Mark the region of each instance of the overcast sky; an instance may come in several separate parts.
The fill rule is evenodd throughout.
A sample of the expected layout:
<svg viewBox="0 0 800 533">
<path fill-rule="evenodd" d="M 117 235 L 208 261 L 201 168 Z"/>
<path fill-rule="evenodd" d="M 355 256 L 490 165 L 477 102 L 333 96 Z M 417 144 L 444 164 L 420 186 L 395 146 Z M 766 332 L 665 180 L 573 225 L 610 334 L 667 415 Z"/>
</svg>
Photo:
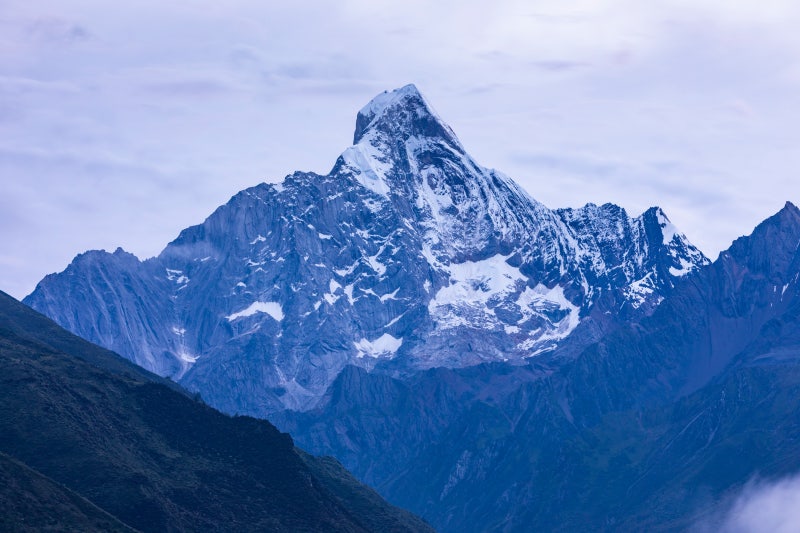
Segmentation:
<svg viewBox="0 0 800 533">
<path fill-rule="evenodd" d="M 587 1 L 352 1 L 320 2 L 207 1 L 0 0 L 0 288 L 21 299 L 44 275 L 64 269 L 75 254 L 91 249 L 122 247 L 143 258 L 155 255 L 185 227 L 198 223 L 239 190 L 263 181 L 279 181 L 294 169 L 326 173 L 352 139 L 356 111 L 381 91 L 414 82 L 479 163 L 506 172 L 550 208 L 615 202 L 636 216 L 651 205 L 660 205 L 679 228 L 711 258 L 788 201 L 800 201 L 800 3 L 786 0 Z"/>
</svg>

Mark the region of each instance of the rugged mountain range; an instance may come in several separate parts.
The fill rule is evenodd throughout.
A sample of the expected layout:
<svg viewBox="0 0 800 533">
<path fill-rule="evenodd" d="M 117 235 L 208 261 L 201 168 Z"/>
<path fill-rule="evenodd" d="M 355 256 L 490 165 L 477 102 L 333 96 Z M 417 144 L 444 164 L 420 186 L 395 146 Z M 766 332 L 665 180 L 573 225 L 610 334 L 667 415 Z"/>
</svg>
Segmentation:
<svg viewBox="0 0 800 533">
<path fill-rule="evenodd" d="M 374 485 L 392 501 L 421 513 L 441 531 L 683 531 L 702 526 L 717 532 L 726 505 L 750 479 L 771 479 L 800 472 L 800 234 L 800 211 L 788 202 L 784 209 L 758 226 L 751 236 L 738 239 L 716 262 L 684 277 L 651 315 L 622 323 L 574 357 L 543 357 L 521 367 L 490 363 L 463 369 L 433 369 L 400 379 L 349 367 L 338 377 L 321 403 L 308 413 L 279 413 L 277 421 L 309 449 L 335 454 L 359 477 Z"/>
<path fill-rule="evenodd" d="M 678 232 L 658 207 L 632 218 L 613 204 L 551 211 L 528 196 L 507 177 L 477 165 L 412 85 L 380 95 L 358 113 L 354 141 L 325 176 L 297 172 L 278 184 L 262 184 L 237 194 L 202 224 L 183 231 L 158 257 L 142 261 L 124 252 L 89 252 L 77 257 L 63 273 L 46 277 L 25 301 L 78 334 L 122 352 L 129 359 L 198 391 L 206 401 L 228 412 L 266 415 L 308 450 L 333 455 L 392 502 L 416 511 L 442 531 L 619 530 L 683 530 L 702 523 L 714 528 L 717 513 L 755 474 L 768 479 L 800 470 L 800 404 L 800 212 L 791 202 L 711 263 Z"/>
<path fill-rule="evenodd" d="M 0 523 L 2 531 L 381 531 L 433 531 L 429 526 L 411 514 L 388 505 L 374 491 L 358 483 L 332 458 L 315 458 L 295 448 L 292 439 L 264 420 L 226 416 L 189 397 L 181 388 L 63 330 L 49 320 L 0 291 Z"/>
<path fill-rule="evenodd" d="M 262 184 L 238 193 L 200 225 L 186 229 L 157 257 L 143 261 L 119 249 L 112 254 L 96 250 L 78 256 L 64 272 L 46 277 L 24 301 L 74 333 L 117 352 L 152 371 L 177 380 L 223 411 L 264 416 L 286 409 L 305 410 L 315 407 L 347 364 L 386 374 L 411 374 L 430 368 L 462 368 L 489 362 L 521 364 L 559 349 L 575 352 L 599 338 L 616 319 L 631 320 L 651 313 L 682 277 L 708 261 L 655 207 L 635 219 L 613 204 L 552 211 L 533 199 L 505 175 L 478 165 L 413 85 L 377 96 L 358 113 L 353 145 L 342 153 L 327 176 L 297 172 L 278 184 Z"/>
</svg>

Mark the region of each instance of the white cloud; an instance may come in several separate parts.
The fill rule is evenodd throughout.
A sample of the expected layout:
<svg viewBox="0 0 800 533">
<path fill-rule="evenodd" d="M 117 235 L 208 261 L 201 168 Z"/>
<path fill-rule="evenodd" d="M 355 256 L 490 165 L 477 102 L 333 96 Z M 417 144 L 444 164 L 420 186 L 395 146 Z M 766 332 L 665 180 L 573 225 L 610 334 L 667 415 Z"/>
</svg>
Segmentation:
<svg viewBox="0 0 800 533">
<path fill-rule="evenodd" d="M 695 532 L 746 533 L 796 533 L 800 527 L 800 475 L 771 482 L 752 482 L 746 485 L 734 502 L 720 517 L 709 519 L 694 528 Z"/>
</svg>

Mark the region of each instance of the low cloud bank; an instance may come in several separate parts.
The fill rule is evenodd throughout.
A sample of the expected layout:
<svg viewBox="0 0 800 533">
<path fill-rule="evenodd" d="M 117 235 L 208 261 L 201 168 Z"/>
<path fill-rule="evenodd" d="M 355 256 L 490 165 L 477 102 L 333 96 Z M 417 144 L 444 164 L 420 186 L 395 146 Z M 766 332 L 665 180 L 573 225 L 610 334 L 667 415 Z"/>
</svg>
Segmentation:
<svg viewBox="0 0 800 533">
<path fill-rule="evenodd" d="M 750 482 L 743 489 L 732 505 L 714 519 L 705 521 L 695 529 L 695 533 L 703 533 L 714 531 L 725 533 L 795 533 L 800 531 L 800 475 L 795 476 L 772 482 Z"/>
</svg>

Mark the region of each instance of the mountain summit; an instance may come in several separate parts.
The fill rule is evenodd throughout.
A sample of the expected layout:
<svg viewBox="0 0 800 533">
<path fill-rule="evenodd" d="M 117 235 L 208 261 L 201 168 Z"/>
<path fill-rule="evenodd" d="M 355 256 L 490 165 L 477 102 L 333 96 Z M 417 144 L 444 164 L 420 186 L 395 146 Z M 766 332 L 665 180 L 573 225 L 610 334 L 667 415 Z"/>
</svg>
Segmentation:
<svg viewBox="0 0 800 533">
<path fill-rule="evenodd" d="M 221 410 L 262 416 L 286 408 L 306 410 L 314 406 L 346 365 L 355 365 L 373 372 L 400 373 L 434 367 L 463 367 L 495 361 L 519 364 L 565 344 L 586 345 L 616 317 L 638 317 L 651 313 L 679 279 L 708 261 L 656 207 L 635 218 L 613 204 L 552 211 L 533 199 L 508 177 L 477 164 L 412 84 L 377 96 L 357 114 L 354 144 L 342 153 L 327 176 L 296 171 L 279 184 L 261 184 L 240 192 L 200 224 L 186 229 L 157 257 L 141 262 L 126 252 L 90 252 L 77 256 L 64 272 L 44 278 L 25 302 L 75 333 L 111 349 L 160 374 L 173 377 Z"/>
<path fill-rule="evenodd" d="M 427 138 L 437 138 L 449 141 L 463 151 L 462 147 L 453 132 L 438 116 L 415 86 L 410 84 L 398 89 L 385 92 L 377 96 L 359 111 L 357 115 L 353 144 L 357 146 L 365 137 L 380 138 L 385 141 L 400 139 L 404 140 L 410 137 Z"/>
</svg>

